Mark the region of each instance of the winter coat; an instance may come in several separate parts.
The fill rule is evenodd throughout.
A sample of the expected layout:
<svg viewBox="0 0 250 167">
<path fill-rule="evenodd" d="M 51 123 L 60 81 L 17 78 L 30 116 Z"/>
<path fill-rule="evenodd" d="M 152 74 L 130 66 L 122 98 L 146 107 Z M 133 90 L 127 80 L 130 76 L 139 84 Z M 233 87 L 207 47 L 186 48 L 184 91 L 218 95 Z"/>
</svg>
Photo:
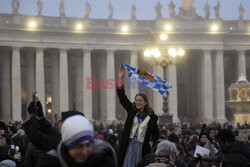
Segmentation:
<svg viewBox="0 0 250 167">
<path fill-rule="evenodd" d="M 30 142 L 27 149 L 24 162 L 24 166 L 27 167 L 35 167 L 41 157 L 42 157 L 43 153 L 39 150 Z"/>
<path fill-rule="evenodd" d="M 122 166 L 127 150 L 129 144 L 130 138 L 130 134 L 134 120 L 134 118 L 139 112 L 139 110 L 132 106 L 134 105 L 132 104 L 125 94 L 125 92 L 124 87 L 118 88 L 117 86 L 117 92 L 119 100 L 121 104 L 126 111 L 127 112 L 127 116 L 124 127 L 120 143 L 119 147 L 118 162 L 118 166 Z M 151 147 L 150 149 L 149 141 L 153 141 L 155 143 L 157 142 L 159 135 L 159 131 L 157 123 L 158 119 L 158 118 L 155 114 L 151 114 L 153 115 L 150 115 L 150 120 L 149 120 L 142 148 L 142 157 L 147 154 L 151 152 Z"/>
<path fill-rule="evenodd" d="M 52 150 L 45 154 L 40 160 L 37 165 L 37 167 L 116 167 L 117 165 L 117 161 L 115 152 L 112 147 L 109 143 L 98 140 L 95 140 L 93 150 L 89 157 L 88 158 L 85 162 L 81 164 L 77 163 L 71 158 L 65 145 L 61 142 L 59 144 L 57 148 L 57 150 Z"/>
<path fill-rule="evenodd" d="M 153 162 L 146 166 L 149 167 L 176 167 L 176 165 L 175 164 L 171 164 L 168 158 L 166 157 L 162 157 L 156 156 L 153 161 Z"/>
<path fill-rule="evenodd" d="M 248 162 L 250 165 L 250 147 L 247 143 L 241 142 L 237 142 L 233 143 L 224 155 L 222 162 L 222 167 L 245 167 L 245 166 Z"/>
<path fill-rule="evenodd" d="M 141 160 L 136 166 L 137 167 L 144 167 L 153 162 L 155 157 L 155 153 L 154 152 L 149 154 L 148 154 L 144 156 Z"/>
<path fill-rule="evenodd" d="M 30 119 L 23 124 L 23 126 L 27 135 L 32 143 L 40 150 L 44 152 L 46 152 L 52 149 L 58 148 L 57 147 L 57 146 L 61 139 L 61 135 L 55 131 L 53 129 L 50 123 L 44 118 L 41 120 L 36 119 L 38 118 L 32 117 Z"/>
</svg>

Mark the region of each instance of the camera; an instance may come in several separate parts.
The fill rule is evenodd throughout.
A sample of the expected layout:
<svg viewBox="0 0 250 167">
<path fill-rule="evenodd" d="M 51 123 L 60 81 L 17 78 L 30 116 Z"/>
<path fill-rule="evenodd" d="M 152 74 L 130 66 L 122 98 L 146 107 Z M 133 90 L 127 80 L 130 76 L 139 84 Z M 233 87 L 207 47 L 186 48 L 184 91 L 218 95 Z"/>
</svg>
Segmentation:
<svg viewBox="0 0 250 167">
<path fill-rule="evenodd" d="M 13 157 L 15 153 L 15 145 L 11 145 L 10 153 L 10 157 L 11 155 Z"/>
</svg>

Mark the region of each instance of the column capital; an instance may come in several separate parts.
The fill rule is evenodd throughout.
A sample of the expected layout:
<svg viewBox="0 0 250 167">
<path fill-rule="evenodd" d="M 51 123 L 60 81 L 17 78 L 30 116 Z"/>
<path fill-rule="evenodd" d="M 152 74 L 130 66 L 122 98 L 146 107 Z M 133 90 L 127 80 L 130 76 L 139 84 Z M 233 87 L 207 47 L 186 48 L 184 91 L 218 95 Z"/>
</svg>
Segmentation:
<svg viewBox="0 0 250 167">
<path fill-rule="evenodd" d="M 66 52 L 70 49 L 68 48 L 59 48 L 59 51 L 65 51 L 63 52 L 67 51 Z"/>
<path fill-rule="evenodd" d="M 82 48 L 83 51 L 90 51 L 90 52 L 94 50 L 93 48 Z"/>
<path fill-rule="evenodd" d="M 36 47 L 36 50 L 45 50 L 47 48 L 45 47 Z"/>
<path fill-rule="evenodd" d="M 12 50 L 19 50 L 23 47 L 18 46 L 12 46 Z"/>
<path fill-rule="evenodd" d="M 246 50 L 244 49 L 241 49 L 237 50 L 237 53 L 240 54 L 244 54 L 245 55 Z"/>
<path fill-rule="evenodd" d="M 203 50 L 204 54 L 211 54 L 212 50 L 210 49 L 205 49 Z"/>
<path fill-rule="evenodd" d="M 216 50 L 216 54 L 223 54 L 224 50 L 222 49 L 216 49 L 215 52 Z"/>
<path fill-rule="evenodd" d="M 109 49 L 105 51 L 107 51 L 107 54 L 110 54 L 114 55 L 114 52 L 117 50 L 113 49 Z"/>
<path fill-rule="evenodd" d="M 44 49 L 46 48 L 41 47 L 37 47 L 36 50 L 36 52 L 44 52 Z"/>
<path fill-rule="evenodd" d="M 92 49 L 83 49 L 83 54 L 90 53 L 91 53 Z"/>
</svg>

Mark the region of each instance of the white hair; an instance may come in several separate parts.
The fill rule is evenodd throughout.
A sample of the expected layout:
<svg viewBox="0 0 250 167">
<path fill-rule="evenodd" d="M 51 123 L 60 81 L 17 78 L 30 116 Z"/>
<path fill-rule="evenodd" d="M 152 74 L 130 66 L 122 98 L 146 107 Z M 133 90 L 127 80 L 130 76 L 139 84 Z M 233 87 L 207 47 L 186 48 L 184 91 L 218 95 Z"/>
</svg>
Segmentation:
<svg viewBox="0 0 250 167">
<path fill-rule="evenodd" d="M 178 151 L 174 143 L 171 142 L 167 140 L 163 140 L 165 141 L 161 141 L 158 145 L 155 153 L 156 156 L 160 156 L 169 157 L 167 156 L 171 155 L 175 157 L 178 155 Z"/>
</svg>

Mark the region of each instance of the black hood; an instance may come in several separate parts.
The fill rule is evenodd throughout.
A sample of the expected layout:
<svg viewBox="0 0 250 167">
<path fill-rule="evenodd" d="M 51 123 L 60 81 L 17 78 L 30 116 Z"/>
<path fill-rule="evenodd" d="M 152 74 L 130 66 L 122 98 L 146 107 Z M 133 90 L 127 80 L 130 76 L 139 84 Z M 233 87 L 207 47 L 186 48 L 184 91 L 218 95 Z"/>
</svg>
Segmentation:
<svg viewBox="0 0 250 167">
<path fill-rule="evenodd" d="M 89 165 L 87 164 L 92 164 L 88 166 L 99 166 L 96 164 L 100 164 L 100 160 L 106 155 L 109 154 L 115 162 L 115 163 L 117 167 L 117 159 L 116 154 L 112 146 L 107 142 L 96 139 L 94 141 L 93 151 L 89 157 L 88 158 L 86 162 L 87 166 Z"/>
<path fill-rule="evenodd" d="M 250 145 L 244 142 L 236 142 L 232 144 L 228 150 L 227 153 L 240 153 L 244 155 L 250 159 Z"/>
</svg>

